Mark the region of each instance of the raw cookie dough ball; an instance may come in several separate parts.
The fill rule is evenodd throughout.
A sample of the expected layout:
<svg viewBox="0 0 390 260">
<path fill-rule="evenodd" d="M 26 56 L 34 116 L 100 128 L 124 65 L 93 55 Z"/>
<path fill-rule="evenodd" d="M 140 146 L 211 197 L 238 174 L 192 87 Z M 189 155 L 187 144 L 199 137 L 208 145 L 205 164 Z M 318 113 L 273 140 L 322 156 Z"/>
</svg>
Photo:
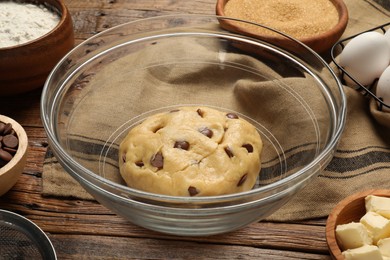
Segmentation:
<svg viewBox="0 0 390 260">
<path fill-rule="evenodd" d="M 177 196 L 207 196 L 228 194 L 250 190 L 254 186 L 261 167 L 260 157 L 262 149 L 262 141 L 255 127 L 245 120 L 232 113 L 226 113 L 206 107 L 182 107 L 171 111 L 157 114 L 149 117 L 130 131 L 120 145 L 119 154 L 120 173 L 129 187 L 154 193 Z"/>
</svg>

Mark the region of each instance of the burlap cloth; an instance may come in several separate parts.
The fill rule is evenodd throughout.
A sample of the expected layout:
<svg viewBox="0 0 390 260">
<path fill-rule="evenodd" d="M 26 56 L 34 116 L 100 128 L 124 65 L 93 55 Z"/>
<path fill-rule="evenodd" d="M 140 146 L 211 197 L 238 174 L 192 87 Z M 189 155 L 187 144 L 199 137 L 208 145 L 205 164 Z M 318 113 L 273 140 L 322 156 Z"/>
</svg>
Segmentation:
<svg viewBox="0 0 390 260">
<path fill-rule="evenodd" d="M 275 213 L 268 218 L 268 220 L 279 221 L 289 221 L 321 217 L 327 216 L 332 208 L 341 200 L 347 196 L 358 191 L 374 188 L 390 188 L 390 115 L 377 110 L 376 104 L 349 87 L 344 87 L 347 98 L 347 119 L 346 126 L 334 157 L 325 170 L 301 191 L 290 201 Z M 42 188 L 42 196 L 70 197 L 81 199 L 94 199 L 71 177 L 65 172 L 53 155 L 49 147 L 46 156 L 43 169 Z M 368 1 L 346 0 L 350 18 L 348 27 L 343 37 L 357 33 L 388 22 L 389 14 L 377 4 Z M 315 114 L 321 114 L 321 109 L 313 108 Z M 308 95 L 307 91 L 303 91 L 299 94 Z M 291 143 L 291 147 L 297 144 Z M 111 97 L 106 97 L 108 101 Z"/>
</svg>

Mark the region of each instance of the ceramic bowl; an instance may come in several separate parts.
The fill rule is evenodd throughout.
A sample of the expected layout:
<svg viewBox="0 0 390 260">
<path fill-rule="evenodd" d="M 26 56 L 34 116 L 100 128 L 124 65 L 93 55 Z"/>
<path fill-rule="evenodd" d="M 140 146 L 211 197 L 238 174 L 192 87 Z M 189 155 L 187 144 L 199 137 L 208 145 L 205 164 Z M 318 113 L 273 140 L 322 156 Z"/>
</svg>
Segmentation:
<svg viewBox="0 0 390 260">
<path fill-rule="evenodd" d="M 317 35 L 312 36 L 303 38 L 298 38 L 296 39 L 305 44 L 311 48 L 318 53 L 322 54 L 331 49 L 331 48 L 337 40 L 339 40 L 346 28 L 348 21 L 348 12 L 347 8 L 345 4 L 342 0 L 330 0 L 334 5 L 338 12 L 339 18 L 337 24 L 330 30 Z M 271 42 L 275 42 L 279 45 L 283 46 L 287 49 L 294 50 L 297 46 L 292 44 L 284 38 L 277 35 L 264 34 L 260 34 L 252 30 L 247 27 L 243 27 L 233 22 L 226 21 L 222 20 L 222 24 L 227 30 L 231 30 L 239 33 Z M 225 16 L 225 5 L 230 0 L 217 0 L 216 9 L 216 14 L 220 16 Z M 268 27 L 275 29 L 272 24 L 267 24 Z M 241 16 L 240 19 L 245 19 Z"/>
<path fill-rule="evenodd" d="M 41 37 L 23 44 L 0 48 L 0 96 L 14 95 L 26 92 L 42 87 L 48 75 L 55 65 L 74 45 L 74 37 L 72 20 L 69 12 L 63 1 L 57 0 L 26 0 L 21 2 L 43 5 L 50 10 L 60 15 L 60 20 L 57 26 L 49 32 Z"/>
<path fill-rule="evenodd" d="M 205 15 L 168 15 L 130 22 L 107 30 L 87 40 L 67 54 L 64 60 L 55 67 L 45 84 L 41 101 L 41 115 L 51 148 L 64 169 L 101 203 L 113 211 L 138 225 L 161 232 L 179 235 L 196 236 L 216 234 L 234 230 L 265 218 L 277 210 L 316 176 L 331 159 L 345 123 L 345 96 L 340 83 L 326 62 L 310 49 L 302 45 L 302 55 L 295 55 L 276 46 L 224 30 L 220 25 L 218 17 Z M 217 196 L 169 196 L 130 188 L 125 185 L 119 173 L 118 147 L 130 129 L 150 115 L 172 111 L 182 106 L 207 106 L 218 110 L 234 112 L 251 122 L 257 129 L 263 140 L 262 169 L 252 190 Z M 299 120 L 289 120 L 290 116 L 299 114 Z M 186 159 L 187 164 L 195 161 Z"/>
<path fill-rule="evenodd" d="M 337 226 L 341 224 L 346 224 L 352 222 L 359 222 L 361 217 L 366 213 L 365 204 L 365 197 L 369 195 L 373 195 L 386 197 L 390 197 L 390 190 L 366 190 L 349 196 L 341 201 L 336 206 L 329 215 L 326 224 L 326 239 L 331 256 L 333 259 L 342 260 L 344 259 L 342 252 L 337 242 L 335 232 Z"/>
<path fill-rule="evenodd" d="M 26 133 L 22 126 L 17 122 L 11 118 L 0 114 L 0 122 L 6 123 L 10 123 L 18 138 L 19 142 L 17 151 L 12 159 L 6 164 L 0 168 L 0 196 L 4 194 L 12 188 L 16 183 L 19 177 L 22 173 L 26 163 L 28 143 L 28 138 Z"/>
</svg>

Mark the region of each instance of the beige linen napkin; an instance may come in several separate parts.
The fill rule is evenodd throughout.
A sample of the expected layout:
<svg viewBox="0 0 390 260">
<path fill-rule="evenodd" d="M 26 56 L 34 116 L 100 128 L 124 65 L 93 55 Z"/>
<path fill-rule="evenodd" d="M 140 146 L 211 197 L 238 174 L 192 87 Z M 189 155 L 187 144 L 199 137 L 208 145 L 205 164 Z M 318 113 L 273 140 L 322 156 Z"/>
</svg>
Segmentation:
<svg viewBox="0 0 390 260">
<path fill-rule="evenodd" d="M 346 127 L 334 158 L 325 170 L 283 207 L 271 216 L 269 220 L 279 221 L 304 219 L 327 216 L 336 203 L 348 195 L 357 191 L 372 188 L 390 188 L 390 139 L 389 130 L 386 126 L 388 115 L 378 111 L 374 103 L 370 105 L 370 101 L 352 89 L 345 87 L 348 103 L 348 113 Z M 284 103 L 286 92 L 274 87 L 274 82 L 267 80 L 260 82 L 248 78 L 236 82 L 234 94 L 228 94 L 222 86 L 217 98 L 209 95 L 197 96 L 199 103 L 207 103 L 212 101 L 215 105 L 222 106 L 226 102 L 232 103 L 232 107 L 240 111 L 252 111 L 255 104 L 260 101 L 265 102 L 271 99 L 280 99 Z M 51 152 L 49 147 L 45 160 L 43 172 L 43 185 L 42 195 L 47 196 L 60 196 L 73 197 L 81 199 L 93 199 L 90 195 L 74 180 L 63 170 Z M 215 81 L 213 76 L 216 72 L 207 67 L 202 67 L 195 73 L 188 75 L 185 69 L 154 70 L 153 68 L 147 71 L 150 82 L 158 81 L 170 83 L 163 86 L 163 91 L 175 91 L 169 84 L 179 84 L 188 88 L 186 95 L 191 95 L 194 88 L 191 84 L 194 78 L 203 80 L 209 84 L 215 84 L 224 85 Z M 383 23 L 389 18 L 375 6 L 365 1 L 347 0 L 351 18 L 347 33 L 355 33 Z M 112 111 L 94 111 L 93 115 L 80 119 L 72 124 L 71 129 L 74 134 L 72 142 L 82 145 L 93 140 L 97 147 L 102 147 L 107 139 L 101 137 L 98 129 L 86 129 L 95 116 L 106 116 L 114 124 L 121 119 Z M 115 99 L 115 93 L 111 94 L 110 84 L 120 85 L 120 80 L 113 77 L 107 82 L 103 80 L 104 74 L 115 75 L 114 71 L 126 65 L 128 60 L 124 59 L 119 61 L 115 67 L 108 68 L 100 73 L 101 77 L 99 82 L 99 74 L 94 80 L 100 84 L 101 93 L 106 93 L 103 99 L 98 93 L 90 99 L 92 103 L 98 101 L 108 103 Z M 294 90 L 306 100 L 311 100 L 319 94 L 309 86 L 313 83 L 304 74 L 299 77 L 294 77 L 283 79 L 285 85 L 293 84 L 299 86 Z M 293 153 L 300 154 L 311 154 L 313 147 L 309 136 L 306 141 L 293 139 L 286 141 L 286 145 L 291 148 L 291 154 L 287 154 L 288 158 L 293 158 Z M 111 150 L 112 156 L 107 157 L 107 172 L 111 173 L 106 178 L 120 182 L 115 165 L 117 160 L 116 153 L 119 143 L 114 143 Z M 264 106 L 268 108 L 258 115 L 265 124 L 273 120 L 291 120 L 288 116 L 283 117 L 276 107 Z M 96 165 L 101 149 L 96 148 L 96 151 L 81 152 L 77 154 L 84 165 L 89 168 L 100 167 Z M 318 116 L 319 127 L 327 121 L 320 104 L 311 101 L 310 106 L 312 113 Z M 274 172 L 272 156 L 263 158 L 265 172 Z M 154 100 L 154 107 L 159 108 L 159 93 L 151 92 L 147 95 L 149 100 Z M 301 107 L 291 104 L 291 109 L 295 114 L 294 121 L 304 112 Z M 144 75 L 133 78 L 134 84 L 145 84 Z M 201 55 L 207 55 L 207 48 L 201 44 L 192 48 L 198 48 Z M 122 107 L 124 111 L 134 109 L 127 103 L 115 104 Z M 263 64 L 258 64 L 249 57 L 246 62 L 263 69 Z M 281 77 L 274 70 L 266 72 L 276 78 Z M 90 103 L 82 103 L 78 109 L 88 109 Z M 235 77 L 234 72 L 225 71 L 228 82 L 230 76 Z M 145 57 L 140 56 L 131 58 L 141 63 Z M 146 93 L 133 93 L 141 98 Z M 169 56 L 169 53 L 155 53 L 162 56 Z M 233 60 L 237 58 L 233 55 L 225 58 Z M 269 182 L 265 173 L 265 178 L 260 181 Z"/>
</svg>

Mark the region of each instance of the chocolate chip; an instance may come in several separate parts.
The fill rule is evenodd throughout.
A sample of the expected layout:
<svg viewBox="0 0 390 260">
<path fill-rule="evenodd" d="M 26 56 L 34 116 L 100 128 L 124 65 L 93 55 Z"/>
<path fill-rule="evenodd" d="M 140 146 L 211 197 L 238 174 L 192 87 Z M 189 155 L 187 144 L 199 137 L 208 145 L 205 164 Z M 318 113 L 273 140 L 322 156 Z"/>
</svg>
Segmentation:
<svg viewBox="0 0 390 260">
<path fill-rule="evenodd" d="M 176 148 L 184 150 L 188 150 L 190 146 L 188 142 L 186 141 L 176 141 L 174 145 L 174 148 Z"/>
<path fill-rule="evenodd" d="M 1 122 L 0 123 L 0 134 L 2 134 L 5 128 L 5 123 Z"/>
<path fill-rule="evenodd" d="M 245 148 L 246 148 L 248 152 L 248 153 L 252 153 L 253 151 L 253 146 L 250 144 L 245 144 L 241 146 Z"/>
<path fill-rule="evenodd" d="M 7 123 L 5 126 L 5 127 L 3 131 L 3 135 L 6 135 L 11 134 L 12 130 L 12 125 L 11 123 Z"/>
<path fill-rule="evenodd" d="M 1 167 L 7 164 L 13 157 L 16 153 L 19 145 L 19 140 L 14 129 L 13 128 L 11 123 L 0 122 L 0 167 Z"/>
<path fill-rule="evenodd" d="M 205 112 L 200 109 L 196 109 L 198 110 L 195 112 L 197 112 L 199 116 L 203 118 L 204 113 Z"/>
<path fill-rule="evenodd" d="M 240 179 L 237 184 L 237 187 L 241 186 L 246 180 L 247 178 L 247 174 L 244 174 Z"/>
<path fill-rule="evenodd" d="M 13 157 L 10 153 L 2 149 L 0 149 L 0 159 L 4 161 L 9 162 Z"/>
<path fill-rule="evenodd" d="M 233 157 L 234 156 L 232 151 L 231 151 L 230 147 L 227 147 L 224 149 L 229 158 Z"/>
<path fill-rule="evenodd" d="M 122 159 L 123 163 L 126 163 L 126 156 L 125 152 L 122 156 Z"/>
<path fill-rule="evenodd" d="M 19 142 L 18 143 L 18 138 L 16 136 L 9 134 L 3 137 L 2 142 L 4 145 L 5 146 L 11 148 L 15 148 L 17 147 Z"/>
<path fill-rule="evenodd" d="M 204 128 L 201 128 L 200 127 L 199 132 L 206 136 L 210 138 L 213 136 L 213 131 L 210 129 L 206 127 L 202 127 Z"/>
<path fill-rule="evenodd" d="M 198 194 L 199 192 L 196 187 L 190 186 L 189 185 L 188 191 L 190 195 L 190 196 L 194 196 Z"/>
<path fill-rule="evenodd" d="M 141 161 L 139 161 L 134 164 L 139 167 L 143 167 L 144 165 L 145 164 Z"/>
<path fill-rule="evenodd" d="M 230 119 L 238 119 L 239 118 L 236 114 L 232 113 L 228 113 L 227 115 L 226 113 L 226 117 L 228 117 Z"/>
<path fill-rule="evenodd" d="M 152 156 L 152 158 L 150 160 L 151 165 L 158 168 L 159 170 L 163 168 L 164 160 L 163 156 L 161 152 L 159 152 Z"/>
<path fill-rule="evenodd" d="M 2 149 L 8 152 L 12 155 L 15 155 L 17 151 L 17 149 L 7 147 L 3 147 Z"/>
</svg>

